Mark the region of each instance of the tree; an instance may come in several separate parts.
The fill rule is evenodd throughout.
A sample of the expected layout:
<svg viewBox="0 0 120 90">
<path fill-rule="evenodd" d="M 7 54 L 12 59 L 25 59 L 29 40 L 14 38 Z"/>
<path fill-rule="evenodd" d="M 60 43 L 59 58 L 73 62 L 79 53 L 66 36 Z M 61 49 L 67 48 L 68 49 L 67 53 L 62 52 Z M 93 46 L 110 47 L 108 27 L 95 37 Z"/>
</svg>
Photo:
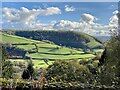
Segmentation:
<svg viewBox="0 0 120 90">
<path fill-rule="evenodd" d="M 27 69 L 23 71 L 22 78 L 25 79 L 29 79 L 30 77 L 29 71 Z"/>
<path fill-rule="evenodd" d="M 100 66 L 104 64 L 106 60 L 107 56 L 106 55 L 107 51 L 106 47 L 104 51 L 103 50 L 103 55 L 102 53 L 100 60 L 99 58 L 99 62 L 98 66 Z"/>
<path fill-rule="evenodd" d="M 2 53 L 2 77 L 5 78 L 12 78 L 13 76 L 13 67 L 10 61 L 7 60 L 7 55 L 4 47 L 2 46 L 1 45 Z"/>
<path fill-rule="evenodd" d="M 29 60 L 28 64 L 27 69 L 23 71 L 22 78 L 25 79 L 33 79 L 35 72 L 33 66 L 32 60 Z"/>
<path fill-rule="evenodd" d="M 72 81 L 79 81 L 84 83 L 88 83 L 91 78 L 91 74 L 92 75 L 87 67 L 88 66 L 82 65 L 81 65 L 76 61 L 69 61 L 71 62 L 63 61 L 57 61 L 55 62 L 51 65 L 48 67 L 46 76 L 47 80 L 51 81 L 55 81 L 53 82 L 58 81 L 69 81 L 67 82 Z"/>
<path fill-rule="evenodd" d="M 111 37 L 111 40 L 108 41 L 106 45 L 106 52 L 105 50 L 101 58 L 102 59 L 100 60 L 105 62 L 101 65 L 100 70 L 100 80 L 101 84 L 110 85 L 119 86 L 120 84 L 120 34 L 118 29 L 118 31 L 116 30 Z"/>
</svg>

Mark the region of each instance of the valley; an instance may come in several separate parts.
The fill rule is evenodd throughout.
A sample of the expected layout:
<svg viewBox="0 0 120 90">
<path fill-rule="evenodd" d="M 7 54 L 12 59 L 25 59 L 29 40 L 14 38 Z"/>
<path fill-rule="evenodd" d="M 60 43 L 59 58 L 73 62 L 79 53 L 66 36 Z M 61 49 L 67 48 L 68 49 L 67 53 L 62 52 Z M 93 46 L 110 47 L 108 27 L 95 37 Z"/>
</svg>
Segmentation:
<svg viewBox="0 0 120 90">
<path fill-rule="evenodd" d="M 26 38 L 14 35 L 7 34 L 3 32 L 2 35 L 2 42 L 5 46 L 6 44 L 6 48 L 8 51 L 7 53 L 10 61 L 16 61 L 21 62 L 26 61 L 30 59 L 33 60 L 34 66 L 34 67 L 39 68 L 46 68 L 54 62 L 54 61 L 59 60 L 78 60 L 78 61 L 82 59 L 88 60 L 86 59 L 92 59 L 96 57 L 95 55 L 89 52 L 87 53 L 81 48 L 77 49 L 79 48 L 72 48 L 64 46 L 57 45 L 52 42 L 45 40 L 40 41 Z M 24 53 L 24 54 L 19 55 L 21 53 L 19 53 L 20 51 Z M 18 55 L 15 55 L 14 56 L 15 52 L 17 54 L 18 52 Z M 98 51 L 102 49 L 97 49 L 97 51 Z M 49 64 L 46 64 L 46 60 L 47 62 Z M 12 54 L 10 53 L 13 53 L 13 55 Z M 94 50 L 96 50 L 95 48 Z"/>
</svg>

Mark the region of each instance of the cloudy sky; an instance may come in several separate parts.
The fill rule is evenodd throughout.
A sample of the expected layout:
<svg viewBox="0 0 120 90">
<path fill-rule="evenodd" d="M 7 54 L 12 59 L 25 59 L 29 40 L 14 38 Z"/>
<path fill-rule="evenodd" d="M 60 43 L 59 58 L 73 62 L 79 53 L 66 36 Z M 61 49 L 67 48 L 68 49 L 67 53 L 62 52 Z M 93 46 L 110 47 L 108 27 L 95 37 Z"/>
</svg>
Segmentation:
<svg viewBox="0 0 120 90">
<path fill-rule="evenodd" d="M 104 36 L 109 35 L 109 29 L 110 31 L 113 27 L 117 26 L 117 22 L 118 20 L 117 16 L 118 10 L 117 12 L 118 4 L 117 2 L 88 2 L 65 2 L 67 3 L 63 2 L 43 2 L 45 3 L 39 2 L 16 2 L 8 2 L 10 3 L 4 2 L 1 10 L 2 10 L 2 21 L 0 21 L 0 24 L 2 24 L 2 28 L 5 29 L 25 30 L 70 30 L 84 32 L 91 35 L 98 36 Z"/>
</svg>

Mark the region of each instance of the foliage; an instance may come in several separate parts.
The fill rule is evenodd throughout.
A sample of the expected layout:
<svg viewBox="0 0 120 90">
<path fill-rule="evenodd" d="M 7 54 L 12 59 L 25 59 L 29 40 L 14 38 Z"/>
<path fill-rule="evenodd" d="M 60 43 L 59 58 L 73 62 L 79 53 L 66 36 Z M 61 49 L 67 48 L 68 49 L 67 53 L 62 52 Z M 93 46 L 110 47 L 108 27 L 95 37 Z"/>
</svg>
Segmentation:
<svg viewBox="0 0 120 90">
<path fill-rule="evenodd" d="M 71 62 L 63 61 L 57 61 L 52 64 L 54 65 L 50 65 L 47 70 L 46 78 L 51 81 L 55 82 L 58 81 L 56 82 L 61 81 L 69 81 L 67 82 L 72 81 L 79 81 L 84 83 L 88 83 L 91 77 L 91 74 L 89 70 L 86 66 L 82 65 L 81 65 L 76 61 L 69 61 Z"/>
<path fill-rule="evenodd" d="M 102 56 L 105 56 L 101 58 L 104 58 L 101 60 L 104 60 L 103 64 L 100 68 L 100 80 L 101 84 L 109 85 L 118 86 L 120 85 L 120 70 L 119 72 L 120 68 L 120 40 L 119 35 L 115 35 L 117 36 L 112 36 L 111 40 L 107 43 L 106 48 L 106 53 L 102 53 L 105 54 Z"/>
<path fill-rule="evenodd" d="M 43 90 L 119 90 L 120 88 L 116 88 L 111 86 L 108 87 L 104 85 L 96 85 L 98 86 L 91 84 L 86 84 L 78 82 L 55 82 L 57 83 L 52 83 L 46 84 L 43 86 Z"/>
<path fill-rule="evenodd" d="M 3 85 L 1 90 L 16 90 L 14 89 L 19 90 L 119 90 L 120 88 L 110 87 L 106 87 L 108 86 L 102 85 L 96 86 L 92 84 L 86 84 L 78 82 L 60 82 L 54 83 L 44 84 L 39 81 L 36 81 L 34 80 L 30 82 L 25 80 L 19 79 L 9 79 L 9 80 L 4 78 L 0 78 L 0 83 L 4 84 Z"/>
<path fill-rule="evenodd" d="M 2 45 L 2 77 L 5 78 L 12 78 L 13 76 L 13 68 L 11 62 L 7 60 L 7 55 L 4 47 Z"/>
<path fill-rule="evenodd" d="M 30 60 L 28 63 L 27 69 L 23 71 L 22 78 L 25 79 L 30 79 L 28 78 L 33 79 L 35 71 L 34 70 L 32 61 Z"/>
<path fill-rule="evenodd" d="M 99 58 L 99 65 L 102 65 L 104 62 L 105 64 L 105 62 L 107 58 L 107 54 L 106 56 L 107 51 L 105 47 L 105 50 L 103 51 L 103 55 L 102 53 L 100 60 Z"/>
</svg>

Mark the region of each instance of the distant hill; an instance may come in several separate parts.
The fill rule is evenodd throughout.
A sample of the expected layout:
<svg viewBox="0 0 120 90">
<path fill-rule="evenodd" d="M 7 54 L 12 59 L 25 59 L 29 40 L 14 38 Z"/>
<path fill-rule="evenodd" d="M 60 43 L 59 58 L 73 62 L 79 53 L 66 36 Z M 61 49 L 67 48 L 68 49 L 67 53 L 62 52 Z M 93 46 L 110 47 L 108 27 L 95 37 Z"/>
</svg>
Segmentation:
<svg viewBox="0 0 120 90">
<path fill-rule="evenodd" d="M 5 45 L 9 58 L 13 58 L 17 59 L 20 58 L 22 59 L 26 57 L 26 56 L 30 58 L 31 57 L 33 59 L 38 59 L 42 60 L 47 59 L 51 60 L 52 58 L 52 60 L 61 59 L 72 59 L 87 58 L 91 58 L 96 57 L 92 54 L 88 54 L 84 52 L 81 50 L 79 50 L 71 48 L 63 47 L 52 43 L 48 41 L 40 41 L 29 39 L 22 37 L 13 35 L 5 34 L 7 33 L 2 33 L 2 43 Z"/>
<path fill-rule="evenodd" d="M 44 30 L 46 31 L 41 30 L 43 31 L 39 30 L 41 31 L 18 31 L 8 32 L 6 33 L 11 33 L 16 35 L 19 36 L 27 38 L 41 41 L 44 40 L 48 40 L 58 45 L 63 46 L 77 48 L 88 49 L 86 48 L 94 49 L 98 49 L 103 48 L 101 41 L 100 41 L 94 37 L 84 33 L 72 31 L 50 31 Z"/>
<path fill-rule="evenodd" d="M 97 39 L 104 43 L 105 42 L 108 40 L 110 40 L 111 37 L 109 36 L 96 36 Z"/>
</svg>

